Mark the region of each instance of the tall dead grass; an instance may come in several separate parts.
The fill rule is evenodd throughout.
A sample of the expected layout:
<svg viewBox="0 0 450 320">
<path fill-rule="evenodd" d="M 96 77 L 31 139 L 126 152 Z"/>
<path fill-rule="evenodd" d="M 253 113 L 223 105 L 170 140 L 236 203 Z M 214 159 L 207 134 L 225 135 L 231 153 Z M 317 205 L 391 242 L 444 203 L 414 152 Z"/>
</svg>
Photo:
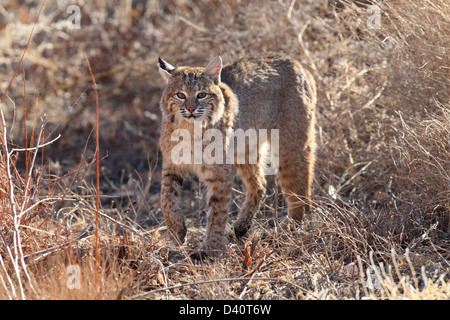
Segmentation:
<svg viewBox="0 0 450 320">
<path fill-rule="evenodd" d="M 449 63 L 450 5 L 443 0 L 393 2 L 333 1 L 169 1 L 107 1 L 81 4 L 81 29 L 67 30 L 67 8 L 56 1 L 47 1 L 22 65 L 26 72 L 18 74 L 1 106 L 3 123 L 0 177 L 0 297 L 6 299 L 402 299 L 449 299 L 450 131 Z M 157 150 L 160 88 L 155 60 L 161 55 L 174 64 L 203 65 L 219 52 L 226 62 L 263 50 L 283 51 L 300 60 L 315 76 L 319 90 L 318 117 L 318 165 L 315 182 L 315 210 L 302 227 L 288 232 L 278 225 L 286 211 L 276 183 L 271 186 L 248 238 L 239 243 L 231 242 L 221 258 L 198 265 L 189 260 L 189 250 L 197 247 L 204 231 L 201 210 L 201 188 L 194 182 L 186 186 L 183 201 L 190 232 L 185 246 L 178 248 L 167 242 L 159 202 L 159 162 Z M 1 89 L 7 87 L 22 52 L 40 2 L 32 0 L 28 8 L 9 1 L 1 5 L 9 14 L 0 19 L 0 51 Z M 376 3 L 380 14 L 380 28 L 368 28 L 368 4 Z M 95 92 L 83 52 L 87 55 L 98 87 L 99 120 L 95 115 Z M 94 157 L 100 155 L 101 181 L 96 184 Z M 232 204 L 237 208 L 243 199 L 238 184 Z M 94 127 L 101 128 L 98 144 L 91 137 Z M 95 249 L 99 250 L 99 269 L 95 263 Z M 101 194 L 98 209 L 96 194 Z M 95 230 L 97 211 L 99 228 Z"/>
</svg>

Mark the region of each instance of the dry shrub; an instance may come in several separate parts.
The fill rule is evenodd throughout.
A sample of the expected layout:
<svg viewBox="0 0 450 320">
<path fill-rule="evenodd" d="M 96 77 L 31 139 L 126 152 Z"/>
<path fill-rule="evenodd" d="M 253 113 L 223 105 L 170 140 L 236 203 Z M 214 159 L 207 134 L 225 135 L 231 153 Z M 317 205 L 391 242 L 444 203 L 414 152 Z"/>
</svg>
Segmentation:
<svg viewBox="0 0 450 320">
<path fill-rule="evenodd" d="M 24 210 L 37 203 L 43 203 L 26 212 L 36 220 L 20 229 L 30 277 L 21 272 L 17 278 L 12 264 L 1 267 L 3 298 L 16 297 L 10 293 L 22 280 L 26 298 L 51 298 L 218 299 L 271 299 L 448 298 L 450 186 L 450 140 L 448 35 L 450 31 L 450 6 L 445 0 L 379 1 L 221 1 L 217 0 L 121 1 L 83 2 L 81 29 L 66 29 L 67 7 L 60 2 L 48 1 L 24 63 L 27 82 L 27 109 L 18 108 L 23 102 L 22 73 L 18 76 L 2 106 L 8 126 L 9 141 L 24 146 L 35 121 L 45 114 L 45 137 L 61 133 L 61 138 L 37 155 L 37 162 L 43 165 L 33 174 L 34 181 L 53 186 L 46 191 L 31 194 L 25 183 L 23 152 L 7 169 L 4 152 L 1 167 L 1 231 L 9 244 L 14 236 L 10 181 L 19 201 L 29 201 Z M 162 215 L 159 208 L 159 165 L 157 140 L 160 114 L 158 103 L 162 86 L 156 65 L 158 55 L 176 65 L 203 65 L 219 52 L 227 63 L 246 55 L 266 50 L 283 51 L 298 59 L 314 74 L 319 88 L 318 119 L 318 159 L 315 196 L 316 209 L 300 229 L 287 233 L 275 220 L 285 214 L 277 189 L 268 197 L 251 233 L 242 243 L 231 243 L 221 259 L 195 266 L 188 258 L 188 250 L 196 247 L 203 231 L 202 216 L 188 213 L 200 211 L 198 197 L 201 192 L 195 182 L 187 187 L 184 205 L 190 232 L 186 246 L 175 249 L 165 241 Z M 27 1 L 28 8 L 8 0 L 3 6 L 11 15 L 1 15 L 0 86 L 6 86 L 22 52 L 39 1 Z M 102 261 L 100 283 L 94 281 L 96 273 L 93 261 L 93 234 L 89 231 L 94 224 L 94 189 L 88 165 L 96 149 L 90 136 L 95 125 L 93 89 L 83 53 L 88 55 L 99 88 L 103 209 L 100 224 Z M 67 267 L 75 261 L 81 268 L 84 289 L 75 291 L 67 289 Z M 379 28 L 371 29 L 367 26 L 369 4 L 377 4 L 381 16 Z M 367 270 L 380 270 L 379 288 L 370 287 Z M 0 239 L 0 256 L 7 261 L 7 247 Z M 238 207 L 243 194 L 236 191 L 235 202 Z M 39 109 L 29 107 L 39 95 Z M 14 180 L 7 179 L 7 170 L 13 172 Z M 8 284 L 7 273 L 14 283 Z"/>
<path fill-rule="evenodd" d="M 324 95 L 319 119 L 320 135 L 323 144 L 319 152 L 322 156 L 319 171 L 324 193 L 330 193 L 330 186 L 343 198 L 363 205 L 368 210 L 372 201 L 384 207 L 388 216 L 404 216 L 414 211 L 413 219 L 408 222 L 407 230 L 414 225 L 414 236 L 430 227 L 436 220 L 440 220 L 441 231 L 448 232 L 448 215 L 448 196 L 449 192 L 448 175 L 448 111 L 449 106 L 448 73 L 449 63 L 446 53 L 450 29 L 449 6 L 445 1 L 430 1 L 425 4 L 421 1 L 395 2 L 374 2 L 380 10 L 380 25 L 378 29 L 370 29 L 366 26 L 367 16 L 367 6 L 357 6 L 351 2 L 343 1 L 335 13 L 336 24 L 334 36 L 339 38 L 339 44 L 331 48 L 327 65 L 317 63 L 318 76 L 323 82 Z M 323 25 L 327 25 L 327 19 L 320 20 Z M 434 214 L 439 207 L 439 214 Z M 402 217 L 402 223 L 407 223 Z"/>
<path fill-rule="evenodd" d="M 319 194 L 323 195 L 318 210 L 319 228 L 338 240 L 336 246 L 345 244 L 345 256 L 360 255 L 369 267 L 368 255 L 372 251 L 376 253 L 375 261 L 387 263 L 391 261 L 390 249 L 404 253 L 404 249 L 422 247 L 420 255 L 439 256 L 440 270 L 448 270 L 449 194 L 449 120 L 448 113 L 450 99 L 448 77 L 449 60 L 446 55 L 450 22 L 449 18 L 450 6 L 444 1 L 376 2 L 381 14 L 380 28 L 372 30 L 366 27 L 367 8 L 342 0 L 343 5 L 334 11 L 336 25 L 335 34 L 340 43 L 331 48 L 329 65 L 317 63 L 318 77 L 323 83 L 324 95 L 322 102 L 328 109 L 319 113 L 320 137 L 323 143 L 319 153 Z M 414 262 L 417 267 L 423 266 L 425 260 L 419 259 Z M 327 18 L 318 20 L 327 26 Z M 319 222 L 328 215 L 325 224 Z M 334 199 L 330 208 L 330 196 Z"/>
<path fill-rule="evenodd" d="M 399 193 L 403 200 L 400 206 L 412 210 L 417 210 L 421 214 L 420 218 L 428 220 L 428 223 L 440 223 L 440 229 L 448 232 L 450 228 L 449 222 L 450 210 L 450 126 L 450 115 L 448 107 L 444 107 L 434 113 L 420 119 L 413 117 L 408 121 L 403 120 L 402 114 L 398 113 L 402 121 L 402 126 L 399 130 L 400 134 L 396 141 L 397 161 L 396 165 L 399 170 L 398 182 L 403 186 L 409 186 Z"/>
</svg>

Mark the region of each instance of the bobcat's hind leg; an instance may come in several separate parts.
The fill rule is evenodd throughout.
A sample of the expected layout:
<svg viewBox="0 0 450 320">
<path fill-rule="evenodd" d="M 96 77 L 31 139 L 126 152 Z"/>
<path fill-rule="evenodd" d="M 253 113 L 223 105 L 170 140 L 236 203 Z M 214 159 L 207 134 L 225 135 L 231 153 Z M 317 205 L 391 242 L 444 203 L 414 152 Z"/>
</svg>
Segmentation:
<svg viewBox="0 0 450 320">
<path fill-rule="evenodd" d="M 283 155 L 283 147 L 280 145 L 280 166 L 278 172 L 278 178 L 285 198 L 288 205 L 288 216 L 298 222 L 301 222 L 304 214 L 308 214 L 311 210 L 312 205 L 311 200 L 311 191 L 313 179 L 315 157 L 314 159 L 314 142 L 306 145 L 301 153 L 293 153 L 291 149 L 289 156 L 288 154 Z M 289 152 L 287 149 L 285 152 Z"/>
<path fill-rule="evenodd" d="M 233 225 L 234 233 L 237 238 L 244 236 L 250 228 L 254 214 L 259 207 L 261 201 L 265 193 L 266 185 L 266 180 L 263 174 L 263 164 L 249 164 L 247 165 L 235 165 L 237 171 L 246 186 L 246 195 L 245 200 L 239 213 L 236 221 Z"/>
</svg>

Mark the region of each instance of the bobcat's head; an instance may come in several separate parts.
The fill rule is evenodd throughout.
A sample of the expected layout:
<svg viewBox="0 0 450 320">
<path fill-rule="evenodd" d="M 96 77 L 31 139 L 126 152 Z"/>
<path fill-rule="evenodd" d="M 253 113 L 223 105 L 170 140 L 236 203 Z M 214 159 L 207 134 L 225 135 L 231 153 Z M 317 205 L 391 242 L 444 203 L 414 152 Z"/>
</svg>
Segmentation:
<svg viewBox="0 0 450 320">
<path fill-rule="evenodd" d="M 206 68 L 186 67 L 174 67 L 159 57 L 159 72 L 166 81 L 167 85 L 163 93 L 161 100 L 161 108 L 164 116 L 167 116 L 170 121 L 181 124 L 185 121 L 192 123 L 197 120 L 213 125 L 221 118 L 224 110 L 224 98 L 219 86 L 222 67 L 222 60 L 219 55 L 209 63 Z"/>
</svg>

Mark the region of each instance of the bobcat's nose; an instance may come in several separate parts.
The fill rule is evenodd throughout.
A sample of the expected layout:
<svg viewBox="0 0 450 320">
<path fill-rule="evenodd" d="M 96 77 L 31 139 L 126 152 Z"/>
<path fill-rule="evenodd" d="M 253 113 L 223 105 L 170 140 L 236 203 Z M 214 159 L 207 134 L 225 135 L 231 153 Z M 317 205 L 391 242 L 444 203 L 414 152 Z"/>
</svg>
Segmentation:
<svg viewBox="0 0 450 320">
<path fill-rule="evenodd" d="M 185 108 L 190 112 L 193 113 L 194 112 L 196 108 L 194 107 L 189 107 Z"/>
</svg>

